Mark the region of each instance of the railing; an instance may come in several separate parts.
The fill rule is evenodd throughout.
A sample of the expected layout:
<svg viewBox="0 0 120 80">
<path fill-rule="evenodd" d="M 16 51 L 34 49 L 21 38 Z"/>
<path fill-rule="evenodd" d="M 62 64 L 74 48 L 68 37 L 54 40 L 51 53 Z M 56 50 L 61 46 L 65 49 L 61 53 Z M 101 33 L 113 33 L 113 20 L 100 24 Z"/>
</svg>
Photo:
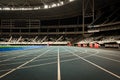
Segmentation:
<svg viewBox="0 0 120 80">
<path fill-rule="evenodd" d="M 55 44 L 64 44 L 65 45 L 66 43 L 66 46 L 69 41 L 58 42 L 54 42 L 50 41 L 52 42 L 0 42 L 0 44 L 8 44 L 6 45 L 11 44 L 12 46 L 12 44 L 25 45 L 27 44 L 32 45 L 38 44 L 43 45 L 52 44 L 50 45 Z"/>
<path fill-rule="evenodd" d="M 98 25 L 94 25 L 93 27 L 89 27 L 88 33 L 89 32 L 90 33 L 104 31 L 115 30 L 120 29 L 120 22 L 114 22 L 116 23 L 111 23 Z"/>
</svg>

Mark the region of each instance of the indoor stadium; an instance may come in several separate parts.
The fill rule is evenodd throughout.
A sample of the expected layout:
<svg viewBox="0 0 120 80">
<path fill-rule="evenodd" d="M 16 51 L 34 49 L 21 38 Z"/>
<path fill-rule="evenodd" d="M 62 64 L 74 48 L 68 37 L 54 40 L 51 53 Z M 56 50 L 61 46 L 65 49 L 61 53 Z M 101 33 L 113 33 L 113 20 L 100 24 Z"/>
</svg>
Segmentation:
<svg viewBox="0 0 120 80">
<path fill-rule="evenodd" d="M 120 0 L 0 0 L 0 80 L 120 80 Z"/>
</svg>

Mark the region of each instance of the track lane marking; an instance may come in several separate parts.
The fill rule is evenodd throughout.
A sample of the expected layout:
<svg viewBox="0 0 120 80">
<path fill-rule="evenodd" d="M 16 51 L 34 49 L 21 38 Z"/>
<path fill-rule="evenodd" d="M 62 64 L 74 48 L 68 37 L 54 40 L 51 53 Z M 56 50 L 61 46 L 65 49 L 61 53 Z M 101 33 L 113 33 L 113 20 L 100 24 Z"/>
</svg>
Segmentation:
<svg viewBox="0 0 120 80">
<path fill-rule="evenodd" d="M 6 59 L 0 61 L 1 62 L 3 62 L 13 60 L 17 58 L 18 58 L 29 55 L 34 54 L 32 53 L 30 54 L 25 54 L 13 57 Z M 37 54 L 38 51 L 42 51 L 40 50 L 36 51 Z M 43 50 L 45 49 L 41 49 Z"/>
<path fill-rule="evenodd" d="M 101 56 L 102 55 L 98 55 L 99 51 L 97 50 L 96 49 L 97 52 L 93 54 L 91 54 L 87 56 L 83 57 L 85 58 L 90 56 L 94 56 L 102 58 L 116 62 L 120 63 L 120 61 L 115 59 L 110 58 Z M 87 53 L 87 51 L 84 53 L 88 54 L 90 53 Z M 105 54 L 108 55 L 110 54 Z M 102 54 L 104 54 L 103 52 Z"/>
<path fill-rule="evenodd" d="M 93 54 L 91 54 L 87 56 L 83 57 L 85 58 L 90 56 L 94 56 L 102 58 L 116 62 L 118 62 L 119 64 L 120 61 L 115 59 L 110 58 L 101 56 L 102 55 L 98 55 L 99 51 L 97 50 L 96 49 L 97 52 Z M 87 50 L 85 53 L 88 54 L 90 53 L 87 53 Z M 110 54 L 105 54 L 108 55 Z M 103 53 L 102 52 L 102 54 L 103 54 Z"/>
<path fill-rule="evenodd" d="M 57 69 L 58 73 L 57 77 L 58 79 L 56 80 L 61 80 L 61 76 L 60 67 L 60 59 L 59 48 L 58 49 L 58 57 L 57 62 L 58 60 L 57 64 L 58 70 Z"/>
<path fill-rule="evenodd" d="M 97 50 L 93 50 L 96 51 L 94 54 L 92 54 L 84 56 L 82 57 L 86 58 L 99 54 L 99 51 Z M 86 50 L 83 52 L 82 52 L 78 50 L 74 50 L 75 52 L 77 52 L 75 51 L 80 52 L 79 55 L 85 53 L 87 54 L 88 50 Z M 63 49 L 66 50 L 66 48 Z M 75 48 L 74 47 L 74 49 L 75 49 Z"/>
<path fill-rule="evenodd" d="M 57 59 L 57 57 L 51 57 L 49 58 L 43 58 L 38 60 L 34 60 L 33 62 L 42 61 L 52 59 Z M 0 64 L 0 66 L 12 65 L 13 63 L 13 65 L 16 64 L 24 63 L 26 61 L 19 61 L 21 62 L 17 62 L 6 64 Z M 63 58 L 74 56 L 75 55 L 64 55 L 66 56 L 62 57 Z"/>
<path fill-rule="evenodd" d="M 32 60 L 27 61 L 24 63 L 13 69 L 4 74 L 0 76 L 0 79 L 15 71 L 26 65 L 31 62 L 45 54 L 49 51 L 51 50 L 48 50 L 43 53 L 31 59 Z"/>
<path fill-rule="evenodd" d="M 120 79 L 120 76 L 104 68 L 88 60 L 74 53 L 69 50 L 67 51 L 71 53 L 74 55 L 80 59 L 81 59 L 86 62 L 100 69 L 105 72 L 106 72 L 111 75 L 119 79 Z"/>
<path fill-rule="evenodd" d="M 33 50 L 39 50 L 37 49 L 31 49 L 29 50 L 20 50 L 9 52 L 3 52 L 1 56 L 0 57 L 0 58 L 3 57 L 14 55 L 21 54 L 22 53 L 23 54 L 27 52 L 29 52 Z M 43 49 L 45 48 L 40 48 Z M 16 52 L 17 52 L 17 53 L 16 54 Z"/>
<path fill-rule="evenodd" d="M 100 53 L 106 56 L 116 57 L 120 58 L 120 55 L 117 55 L 113 53 L 114 54 L 110 53 L 111 54 L 105 53 Z"/>
<path fill-rule="evenodd" d="M 99 55 L 94 55 L 94 56 L 102 58 L 109 60 L 120 63 L 120 61 L 115 59 L 110 58 L 101 56 Z"/>
<path fill-rule="evenodd" d="M 36 67 L 48 65 L 58 63 L 56 61 L 54 62 L 45 63 L 34 65 L 25 66 L 18 69 L 26 69 Z M 61 63 L 66 62 L 77 60 L 79 60 L 79 58 L 72 58 L 74 59 L 69 59 L 60 61 Z M 0 70 L 0 72 L 9 71 L 13 69 L 7 69 L 5 70 Z"/>
</svg>

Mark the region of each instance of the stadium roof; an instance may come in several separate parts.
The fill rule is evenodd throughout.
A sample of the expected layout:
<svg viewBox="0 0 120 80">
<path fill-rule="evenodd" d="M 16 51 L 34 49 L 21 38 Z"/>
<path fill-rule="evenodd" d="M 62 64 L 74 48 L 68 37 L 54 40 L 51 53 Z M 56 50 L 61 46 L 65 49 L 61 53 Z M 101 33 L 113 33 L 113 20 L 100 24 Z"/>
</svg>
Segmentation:
<svg viewBox="0 0 120 80">
<path fill-rule="evenodd" d="M 0 0 L 0 18 L 32 18 L 47 19 L 51 19 L 67 17 L 72 16 L 80 15 L 82 11 L 82 0 Z M 95 10 L 96 10 L 107 5 L 112 4 L 118 2 L 120 2 L 120 0 L 94 0 L 95 2 Z M 26 9 L 24 10 L 23 8 L 34 8 L 37 10 L 31 9 L 33 10 L 26 10 Z M 12 10 L 14 7 L 16 9 L 17 8 L 21 10 Z M 59 6 L 54 6 L 56 5 L 61 5 Z M 39 7 L 40 7 L 40 9 L 36 9 Z M 10 8 L 11 10 L 7 9 Z M 87 1 L 89 0 L 84 0 Z M 22 7 L 22 11 L 21 9 Z M 87 5 L 87 2 L 86 3 Z M 54 7 L 51 7 L 52 6 Z M 3 10 L 4 9 L 6 10 Z"/>
<path fill-rule="evenodd" d="M 33 10 L 46 9 L 60 6 L 64 5 L 71 2 L 76 1 L 74 0 L 0 0 L 0 10 Z"/>
</svg>

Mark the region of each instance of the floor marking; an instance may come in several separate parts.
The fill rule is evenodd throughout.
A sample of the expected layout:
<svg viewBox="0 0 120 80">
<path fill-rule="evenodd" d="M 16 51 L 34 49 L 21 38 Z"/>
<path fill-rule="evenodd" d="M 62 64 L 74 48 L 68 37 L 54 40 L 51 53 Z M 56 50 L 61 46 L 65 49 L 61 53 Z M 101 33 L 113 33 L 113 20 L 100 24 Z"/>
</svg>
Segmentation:
<svg viewBox="0 0 120 80">
<path fill-rule="evenodd" d="M 58 63 L 56 61 L 54 62 L 45 63 L 41 64 L 35 65 L 26 66 L 19 69 L 22 69 L 31 68 L 40 66 L 52 64 Z M 61 63 L 66 62 L 77 60 L 80 58 L 74 58 L 72 59 L 64 60 L 60 61 Z"/>
<path fill-rule="evenodd" d="M 87 62 L 92 65 L 104 71 L 105 72 L 106 72 L 115 77 L 119 79 L 120 79 L 120 76 L 104 68 L 88 60 L 72 52 L 68 50 L 68 51 L 77 57 L 85 61 L 86 62 Z"/>
<path fill-rule="evenodd" d="M 13 55 L 26 52 L 26 51 L 21 52 L 21 51 L 18 53 L 18 50 L 17 52 L 16 50 L 17 53 L 14 53 L 15 51 L 13 52 L 11 53 L 12 52 L 8 53 L 2 53 L 2 55 L 0 57 L 8 56 Z"/>
<path fill-rule="evenodd" d="M 97 50 L 93 50 L 96 51 L 94 54 L 91 54 L 89 55 L 83 57 L 86 58 L 99 54 L 99 51 Z M 76 51 L 81 53 L 78 55 L 85 53 L 89 52 L 87 51 L 89 50 L 86 50 L 83 52 L 76 50 L 75 49 L 75 53 Z M 66 50 L 65 47 L 64 50 Z"/>
<path fill-rule="evenodd" d="M 97 52 L 96 53 L 83 57 L 86 58 L 92 56 L 94 56 L 102 58 L 113 61 L 118 62 L 120 62 L 119 60 L 114 59 L 106 57 L 100 56 L 102 55 L 96 55 L 100 52 L 97 50 L 96 49 Z M 107 55 L 111 55 L 119 57 L 118 55 L 110 54 L 105 54 Z M 87 53 L 87 52 L 88 51 L 84 52 Z M 102 54 L 104 54 L 103 52 Z"/>
<path fill-rule="evenodd" d="M 94 55 L 94 56 L 102 58 L 113 61 L 118 62 L 120 63 L 120 61 L 115 59 L 110 58 L 97 55 Z"/>
<path fill-rule="evenodd" d="M 18 64 L 26 62 L 27 61 L 22 61 L 13 63 L 5 64 L 0 64 L 0 66 L 13 65 L 11 64 L 15 65 L 13 64 Z M 56 59 L 56 57 L 52 57 L 54 58 L 48 58 L 36 60 L 32 61 L 33 62 L 42 61 L 52 59 Z"/>
<path fill-rule="evenodd" d="M 13 57 L 3 60 L 0 61 L 1 62 L 9 61 L 14 59 L 19 58 L 24 56 L 34 54 L 32 53 L 30 54 L 25 54 Z M 37 50 L 36 54 L 38 52 Z M 42 50 L 44 50 L 43 48 Z M 41 51 L 41 50 L 40 49 L 40 51 Z"/>
<path fill-rule="evenodd" d="M 21 55 L 10 58 L 3 60 L 0 61 L 1 62 L 9 61 L 17 58 L 22 57 L 27 55 L 29 54 L 24 54 L 22 55 Z"/>
<path fill-rule="evenodd" d="M 31 50 L 26 50 L 20 51 L 22 50 L 18 51 L 20 50 L 9 52 L 5 53 L 7 52 L 1 54 L 4 54 L 0 56 L 1 57 L 9 56 L 19 54 L 23 53 L 21 54 L 23 54 L 30 51 L 35 50 L 33 49 L 29 49 Z M 41 49 L 43 49 L 42 47 Z M 37 48 L 37 50 L 38 50 L 38 49 Z M 17 52 L 17 53 L 16 54 L 16 52 Z"/>
<path fill-rule="evenodd" d="M 61 80 L 61 76 L 60 67 L 60 58 L 59 51 L 59 47 L 58 49 L 58 61 L 57 59 L 58 63 L 57 61 L 58 65 L 57 64 L 58 68 L 58 74 L 57 78 L 59 79 L 56 80 Z"/>
<path fill-rule="evenodd" d="M 0 66 L 10 65 L 14 64 L 12 65 L 17 64 L 18 64 L 26 62 L 27 61 L 19 61 L 21 62 L 17 62 L 6 64 L 8 63 L 4 64 L 0 64 Z M 42 61 L 52 59 L 56 59 L 56 57 L 51 57 L 53 58 L 49 57 L 51 58 L 42 58 L 38 60 L 34 60 L 33 62 Z M 75 55 L 66 55 L 63 57 L 60 58 L 64 58 L 73 56 Z"/>
<path fill-rule="evenodd" d="M 34 65 L 25 66 L 18 69 L 26 69 L 36 67 L 48 65 L 58 63 L 56 61 L 54 62 L 45 63 Z M 77 60 L 79 60 L 79 58 L 72 58 L 74 59 L 69 59 L 60 61 L 61 63 L 66 62 Z M 0 70 L 0 72 L 9 71 L 13 69 L 6 69 L 4 70 Z"/>
<path fill-rule="evenodd" d="M 119 60 L 113 59 L 106 57 L 104 57 L 96 54 L 100 53 L 99 52 L 97 49 L 96 52 L 97 53 L 91 54 L 90 55 L 83 57 L 86 58 L 90 56 L 94 56 L 102 58 L 113 61 L 118 62 L 120 62 Z M 87 52 L 88 51 L 84 52 L 87 53 Z M 108 55 L 110 54 L 105 54 Z"/>
<path fill-rule="evenodd" d="M 11 70 L 4 74 L 0 76 L 0 79 L 15 71 L 18 69 L 19 69 L 24 66 L 38 58 L 43 55 L 47 53 L 49 50 L 48 50 L 43 53 L 35 57 L 28 61 L 27 61 L 21 65 Z"/>
<path fill-rule="evenodd" d="M 97 52 L 93 54 L 91 54 L 90 55 L 83 57 L 86 58 L 99 54 L 99 51 L 95 51 Z M 86 51 L 86 53 L 87 53 L 87 52 Z"/>
<path fill-rule="evenodd" d="M 102 53 L 100 54 L 107 55 L 111 55 L 113 57 L 119 57 L 120 58 L 119 56 L 120 56 L 120 55 L 118 55 L 112 53 L 108 54 L 106 53 Z"/>
</svg>

